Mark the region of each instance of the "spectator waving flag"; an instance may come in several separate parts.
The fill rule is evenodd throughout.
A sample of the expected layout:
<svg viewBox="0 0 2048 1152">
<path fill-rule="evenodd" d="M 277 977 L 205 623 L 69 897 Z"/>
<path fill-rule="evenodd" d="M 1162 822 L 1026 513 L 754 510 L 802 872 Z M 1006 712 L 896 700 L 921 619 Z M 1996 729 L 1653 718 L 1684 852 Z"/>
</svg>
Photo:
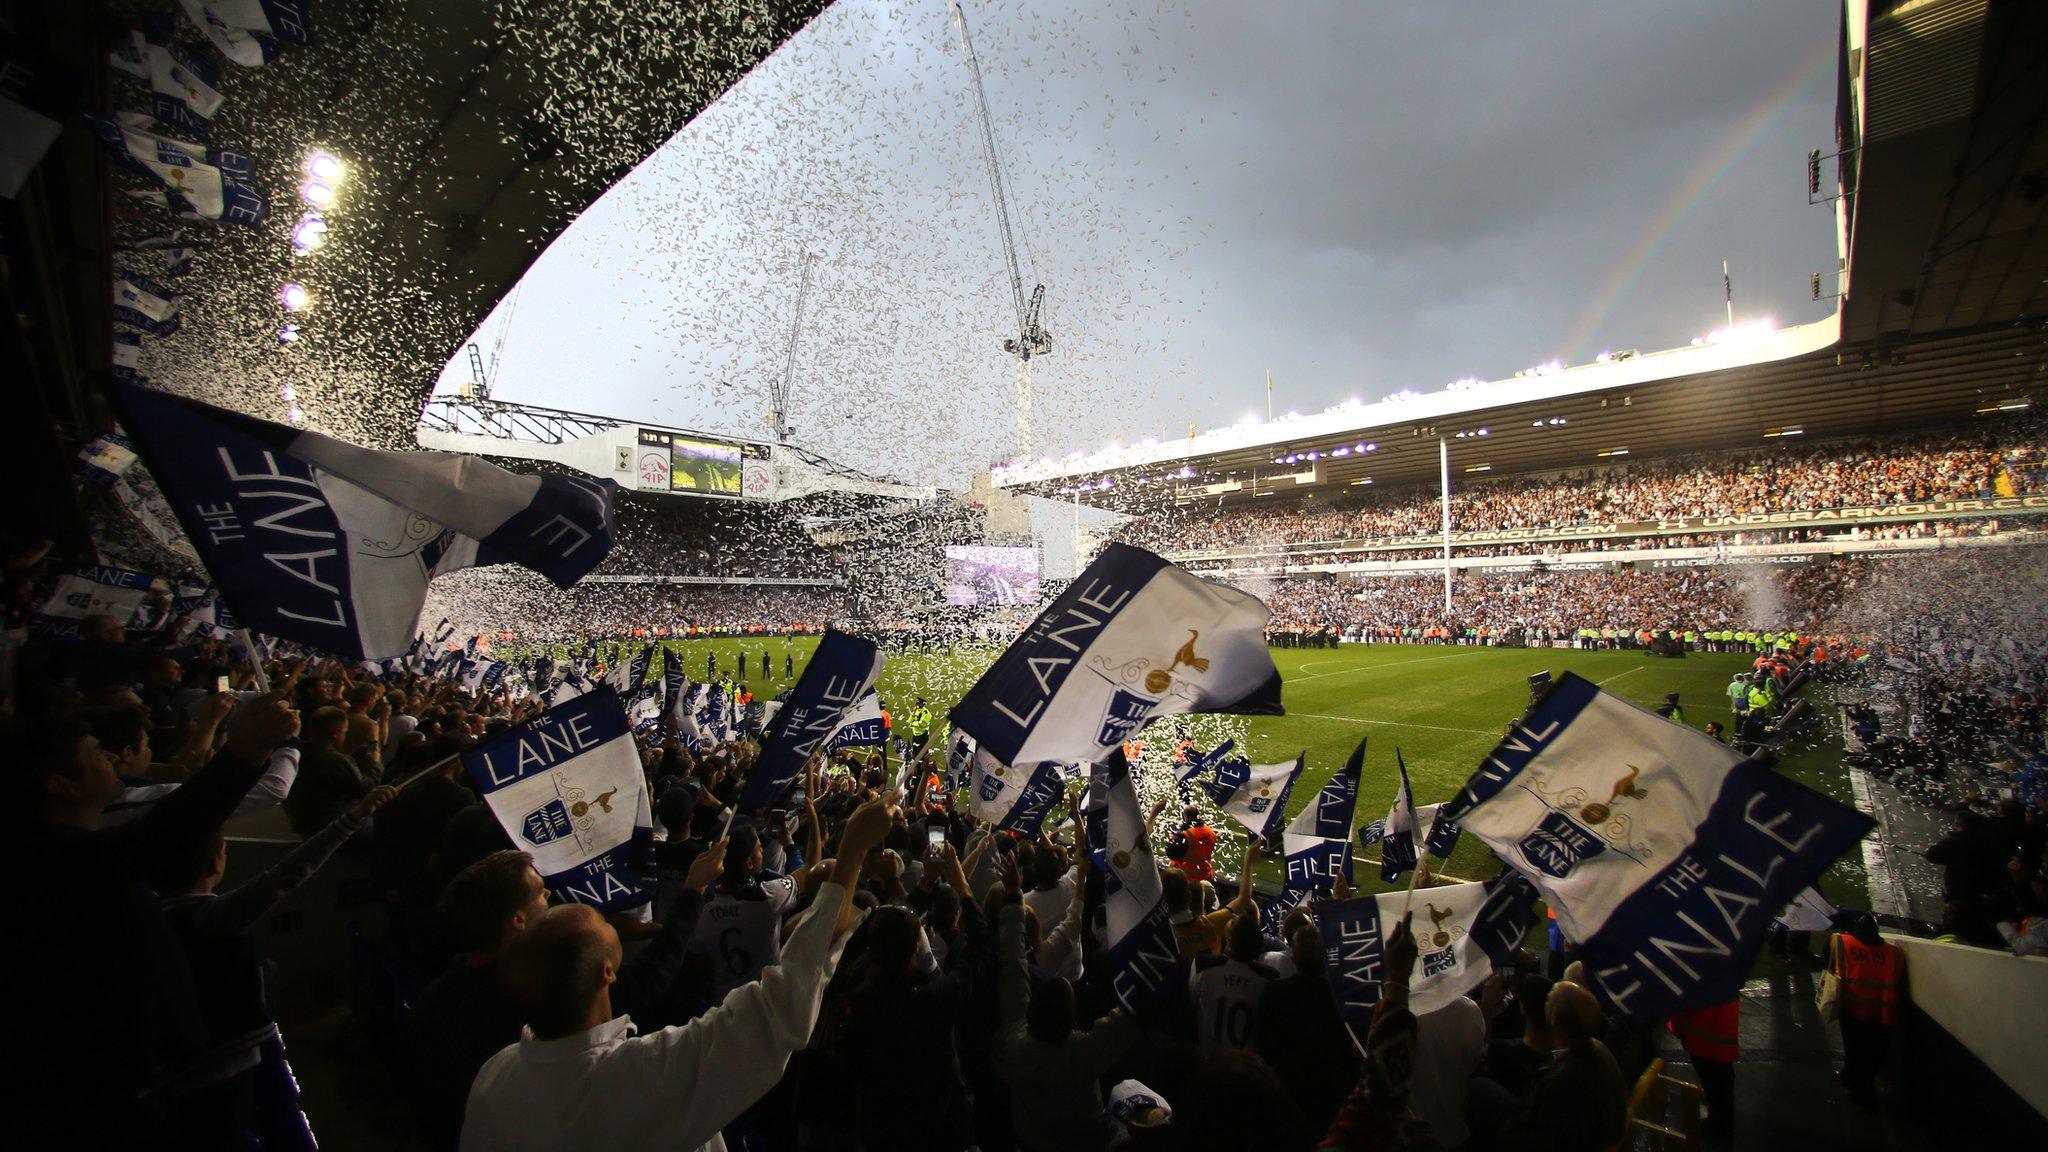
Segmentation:
<svg viewBox="0 0 2048 1152">
<path fill-rule="evenodd" d="M 168 203 L 182 214 L 196 218 L 253 225 L 264 219 L 269 209 L 269 199 L 254 187 L 254 160 L 249 156 L 206 148 L 100 118 L 87 117 L 103 142 L 125 165 L 154 179 L 163 189 Z M 171 267 L 175 269 L 179 259 L 174 254 Z"/>
<path fill-rule="evenodd" d="M 826 756 L 844 747 L 882 745 L 885 739 L 878 695 L 870 690 L 846 714 L 839 727 L 827 741 L 822 751 Z"/>
<path fill-rule="evenodd" d="M 652 898 L 653 847 L 651 812 L 639 755 L 618 695 L 601 687 L 462 753 L 464 771 L 516 845 L 533 855 L 535 868 L 558 899 L 614 910 L 636 907 Z"/>
<path fill-rule="evenodd" d="M 1089 846 L 1103 875 L 1110 991 L 1127 1010 L 1134 1010 L 1171 980 L 1180 965 L 1177 944 L 1163 898 L 1163 888 L 1127 763 L 1119 747 L 1091 768 L 1086 826 Z"/>
<path fill-rule="evenodd" d="M 673 650 L 664 651 L 664 661 L 662 671 L 662 696 L 666 710 L 680 719 L 680 709 L 690 687 L 680 658 Z"/>
<path fill-rule="evenodd" d="M 1241 784 L 1226 798 L 1218 802 L 1219 808 L 1242 824 L 1254 838 L 1265 839 L 1279 829 L 1288 798 L 1305 765 L 1305 753 L 1292 762 L 1267 765 L 1250 765 Z"/>
<path fill-rule="evenodd" d="M 1446 813 L 1531 881 L 1554 912 L 1565 935 L 1579 944 L 1595 994 L 1618 1014 L 1646 1019 L 1686 1005 L 1723 1002 L 1737 993 L 1775 915 L 1875 824 L 1870 818 L 1775 773 L 1704 735 L 1614 697 L 1568 673 L 1514 726 L 1446 808 Z"/>
<path fill-rule="evenodd" d="M 131 437 L 237 619 L 252 629 L 355 660 L 401 655 L 413 633 L 432 577 L 474 565 L 514 562 L 538 572 L 563 588 L 572 585 L 607 555 L 613 540 L 612 482 L 512 473 L 476 458 L 447 453 L 376 451 L 133 385 L 114 383 L 109 389 Z"/>
<path fill-rule="evenodd" d="M 1420 953 L 1409 984 L 1409 1009 L 1419 1016 L 1449 1004 L 1503 968 L 1535 920 L 1533 887 L 1519 875 L 1506 873 L 1489 881 L 1419 889 L 1413 893 L 1411 927 Z M 1382 990 L 1384 942 L 1409 903 L 1409 893 L 1397 891 L 1317 905 L 1317 921 L 1323 937 L 1327 972 L 1342 1015 L 1354 1026 L 1365 1027 Z"/>
<path fill-rule="evenodd" d="M 1265 643 L 1266 605 L 1248 593 L 1194 576 L 1151 553 L 1113 543 L 1009 647 L 951 711 L 951 720 L 1004 765 L 1076 760 L 1095 763 L 1157 716 L 1202 712 L 1280 714 L 1281 681 Z"/>
<path fill-rule="evenodd" d="M 644 647 L 630 653 L 621 652 L 616 655 L 615 661 L 606 678 L 607 685 L 624 697 L 636 692 L 644 680 L 650 660 L 650 651 Z"/>
<path fill-rule="evenodd" d="M 779 797 L 799 775 L 810 758 L 839 727 L 844 718 L 874 686 L 884 660 L 874 642 L 829 628 L 764 736 L 764 740 L 739 801 L 740 809 L 765 807 Z"/>
<path fill-rule="evenodd" d="M 1341 873 L 1348 881 L 1351 875 L 1350 842 L 1366 741 L 1362 739 L 1346 763 L 1287 826 L 1284 833 L 1287 889 L 1327 889 Z"/>
<path fill-rule="evenodd" d="M 1208 753 L 1192 750 L 1176 764 L 1174 770 L 1181 803 L 1186 805 L 1192 798 L 1192 785 L 1204 775 L 1216 773 L 1220 765 L 1230 761 L 1230 753 L 1236 748 L 1235 739 L 1229 739 Z"/>
<path fill-rule="evenodd" d="M 62 638 L 76 638 L 80 624 L 90 616 L 108 616 L 125 627 L 133 623 L 152 597 L 168 586 L 161 579 L 144 573 L 109 567 L 78 568 L 61 578 L 48 598 L 31 618 L 30 627 L 34 635 Z"/>
<path fill-rule="evenodd" d="M 1398 787 L 1395 799 L 1387 817 L 1359 829 L 1358 838 L 1361 846 L 1382 845 L 1381 873 L 1384 881 L 1392 882 L 1403 872 L 1417 868 L 1423 848 L 1439 859 L 1447 859 L 1457 843 L 1459 830 L 1455 822 L 1442 814 L 1443 805 L 1415 806 L 1403 756 L 1397 748 Z"/>
<path fill-rule="evenodd" d="M 977 744 L 967 733 L 954 729 L 949 740 L 944 788 L 949 793 L 966 787 L 970 784 Z"/>
</svg>

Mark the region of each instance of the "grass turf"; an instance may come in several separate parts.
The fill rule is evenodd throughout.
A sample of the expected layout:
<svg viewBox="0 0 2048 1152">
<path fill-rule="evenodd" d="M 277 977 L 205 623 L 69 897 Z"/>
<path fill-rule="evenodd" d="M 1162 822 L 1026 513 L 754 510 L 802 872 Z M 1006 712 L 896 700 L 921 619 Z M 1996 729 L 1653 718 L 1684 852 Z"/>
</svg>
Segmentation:
<svg viewBox="0 0 2048 1152">
<path fill-rule="evenodd" d="M 1290 800 L 1289 815 L 1304 806 L 1364 736 L 1370 738 L 1356 816 L 1361 824 L 1385 815 L 1396 788 L 1394 749 L 1404 756 L 1419 805 L 1450 799 L 1528 703 L 1527 677 L 1539 671 L 1573 672 L 1645 708 L 1661 703 L 1668 692 L 1679 692 L 1689 725 L 1732 721 L 1723 691 L 1733 673 L 1750 667 L 1749 656 L 1695 653 L 1675 660 L 1637 651 L 1478 648 L 1418 645 L 1345 645 L 1336 649 L 1272 649 L 1284 683 L 1285 716 L 1250 718 L 1249 756 L 1257 763 L 1278 763 L 1306 750 L 1307 767 Z M 899 717 L 919 694 L 940 718 L 997 654 L 994 649 L 975 648 L 943 653 L 892 653 L 879 682 L 882 700 Z M 794 681 L 782 675 L 784 654 L 792 654 L 798 675 L 816 640 L 774 637 L 740 643 L 729 639 L 671 642 L 693 680 L 705 676 L 707 655 L 716 652 L 721 673 L 730 675 L 741 650 L 748 655 L 751 690 L 771 698 Z M 1846 804 L 1851 799 L 1836 740 L 1822 739 L 1816 746 L 1784 755 L 1780 771 Z M 1866 899 L 1861 860 L 1851 852 L 1822 877 L 1820 889 L 1831 901 L 1862 906 Z M 1442 872 L 1469 880 L 1491 876 L 1500 866 L 1484 846 L 1465 836 Z M 1356 870 L 1361 892 L 1381 889 L 1376 868 L 1364 864 Z M 767 651 L 773 674 L 762 676 L 757 657 Z M 1278 864 L 1268 861 L 1260 873 L 1277 879 Z"/>
</svg>

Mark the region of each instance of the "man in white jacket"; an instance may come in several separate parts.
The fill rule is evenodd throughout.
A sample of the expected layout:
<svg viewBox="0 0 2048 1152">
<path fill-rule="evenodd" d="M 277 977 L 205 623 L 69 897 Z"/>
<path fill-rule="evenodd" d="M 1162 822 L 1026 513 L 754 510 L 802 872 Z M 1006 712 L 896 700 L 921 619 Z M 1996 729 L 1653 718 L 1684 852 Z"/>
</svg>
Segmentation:
<svg viewBox="0 0 2048 1152">
<path fill-rule="evenodd" d="M 506 983 L 525 1007 L 528 1022 L 521 1039 L 486 1062 L 470 1089 L 461 1139 L 461 1149 L 725 1149 L 720 1131 L 776 1085 L 792 1053 L 808 1043 L 826 986 L 857 916 L 850 900 L 866 858 L 888 832 L 897 810 L 895 796 L 884 796 L 858 808 L 847 821 L 829 877 L 782 947 L 780 962 L 695 1021 L 640 1037 L 628 1016 L 612 1017 L 609 989 L 622 960 L 618 936 L 594 909 L 579 904 L 552 908 L 510 944 L 504 957 Z"/>
</svg>

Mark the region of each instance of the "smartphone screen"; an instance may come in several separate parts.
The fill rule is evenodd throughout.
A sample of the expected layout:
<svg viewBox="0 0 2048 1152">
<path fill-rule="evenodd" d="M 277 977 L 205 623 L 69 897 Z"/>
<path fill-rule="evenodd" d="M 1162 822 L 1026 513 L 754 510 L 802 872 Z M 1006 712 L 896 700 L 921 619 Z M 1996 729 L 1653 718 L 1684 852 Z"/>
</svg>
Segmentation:
<svg viewBox="0 0 2048 1152">
<path fill-rule="evenodd" d="M 947 834 L 945 829 L 940 827 L 928 827 L 927 833 L 928 845 L 928 851 L 935 851 L 947 843 Z"/>
<path fill-rule="evenodd" d="M 214 693 L 221 693 L 230 691 L 230 677 L 223 675 L 215 677 Z"/>
</svg>

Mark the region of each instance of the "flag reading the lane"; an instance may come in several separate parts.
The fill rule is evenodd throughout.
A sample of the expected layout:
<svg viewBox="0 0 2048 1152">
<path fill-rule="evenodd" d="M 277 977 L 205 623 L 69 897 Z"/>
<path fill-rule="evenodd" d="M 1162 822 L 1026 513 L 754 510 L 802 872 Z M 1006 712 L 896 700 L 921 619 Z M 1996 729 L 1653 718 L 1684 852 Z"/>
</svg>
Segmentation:
<svg viewBox="0 0 2048 1152">
<path fill-rule="evenodd" d="M 690 685 L 683 668 L 681 659 L 673 650 L 665 651 L 662 675 L 662 692 L 666 711 L 679 721 Z"/>
<path fill-rule="evenodd" d="M 531 853 L 537 870 L 555 897 L 612 911 L 637 906 L 652 898 L 653 849 L 651 812 L 639 755 L 618 696 L 604 687 L 548 710 L 533 721 L 514 727 L 462 754 L 462 764 L 474 786 L 519 849 Z"/>
<path fill-rule="evenodd" d="M 1567 674 L 1514 726 L 1444 811 L 1535 884 L 1568 938 L 1578 942 L 1596 996 L 1618 1014 L 1645 1019 L 1685 1005 L 1723 1002 L 1737 993 L 1776 914 L 1875 824 L 1871 819 L 1740 756 L 1717 741 L 1607 694 L 1583 678 Z"/>
<path fill-rule="evenodd" d="M 1267 765 L 1250 765 L 1243 782 L 1226 798 L 1218 803 L 1220 810 L 1237 820 L 1255 838 L 1266 839 L 1279 829 L 1288 798 L 1305 765 L 1305 753 L 1292 762 Z"/>
<path fill-rule="evenodd" d="M 1156 993 L 1173 977 L 1180 956 L 1163 897 L 1163 887 L 1128 766 L 1119 747 L 1091 768 L 1085 823 L 1089 846 L 1103 875 L 1110 989 L 1120 1004 L 1132 1011 Z"/>
<path fill-rule="evenodd" d="M 829 628 L 769 727 L 738 804 L 743 809 L 765 807 L 783 794 L 862 697 L 873 689 L 884 660 L 874 642 Z"/>
<path fill-rule="evenodd" d="M 413 634 L 429 581 L 436 575 L 475 565 L 514 561 L 567 588 L 602 560 L 613 544 L 612 482 L 512 473 L 479 459 L 448 453 L 374 451 L 137 386 L 114 382 L 109 388 L 126 430 L 238 620 L 251 629 L 353 659 L 381 659 L 400 654 Z"/>
<path fill-rule="evenodd" d="M 1413 893 L 1411 926 L 1419 952 L 1409 983 L 1409 1009 L 1419 1016 L 1443 1007 L 1472 990 L 1496 971 L 1503 970 L 1535 920 L 1533 887 L 1519 875 L 1507 873 L 1488 881 L 1421 889 Z M 1398 924 L 1409 894 L 1398 891 L 1317 905 L 1316 917 L 1323 937 L 1327 972 L 1342 1015 L 1354 1026 L 1366 1027 L 1384 981 L 1384 942 Z"/>
<path fill-rule="evenodd" d="M 1287 826 L 1284 833 L 1287 889 L 1327 889 L 1339 874 L 1349 881 L 1351 874 L 1351 832 L 1367 740 L 1362 739 L 1346 763 Z"/>
<path fill-rule="evenodd" d="M 826 742 L 822 752 L 828 756 L 844 747 L 867 746 L 882 746 L 885 736 L 878 695 L 869 691 L 846 714 L 839 727 Z"/>
<path fill-rule="evenodd" d="M 618 654 L 606 678 L 607 685 L 624 697 L 636 692 L 644 681 L 651 655 L 650 651 L 643 647 L 629 654 L 623 652 Z"/>
<path fill-rule="evenodd" d="M 1009 647 L 949 713 L 955 726 L 973 736 L 981 748 L 1004 765 L 1076 760 L 1096 763 L 1155 717 L 1200 712 L 1281 714 L 1281 680 L 1264 641 L 1268 608 L 1252 595 L 1193 575 L 1146 551 L 1113 543 Z"/>
</svg>

